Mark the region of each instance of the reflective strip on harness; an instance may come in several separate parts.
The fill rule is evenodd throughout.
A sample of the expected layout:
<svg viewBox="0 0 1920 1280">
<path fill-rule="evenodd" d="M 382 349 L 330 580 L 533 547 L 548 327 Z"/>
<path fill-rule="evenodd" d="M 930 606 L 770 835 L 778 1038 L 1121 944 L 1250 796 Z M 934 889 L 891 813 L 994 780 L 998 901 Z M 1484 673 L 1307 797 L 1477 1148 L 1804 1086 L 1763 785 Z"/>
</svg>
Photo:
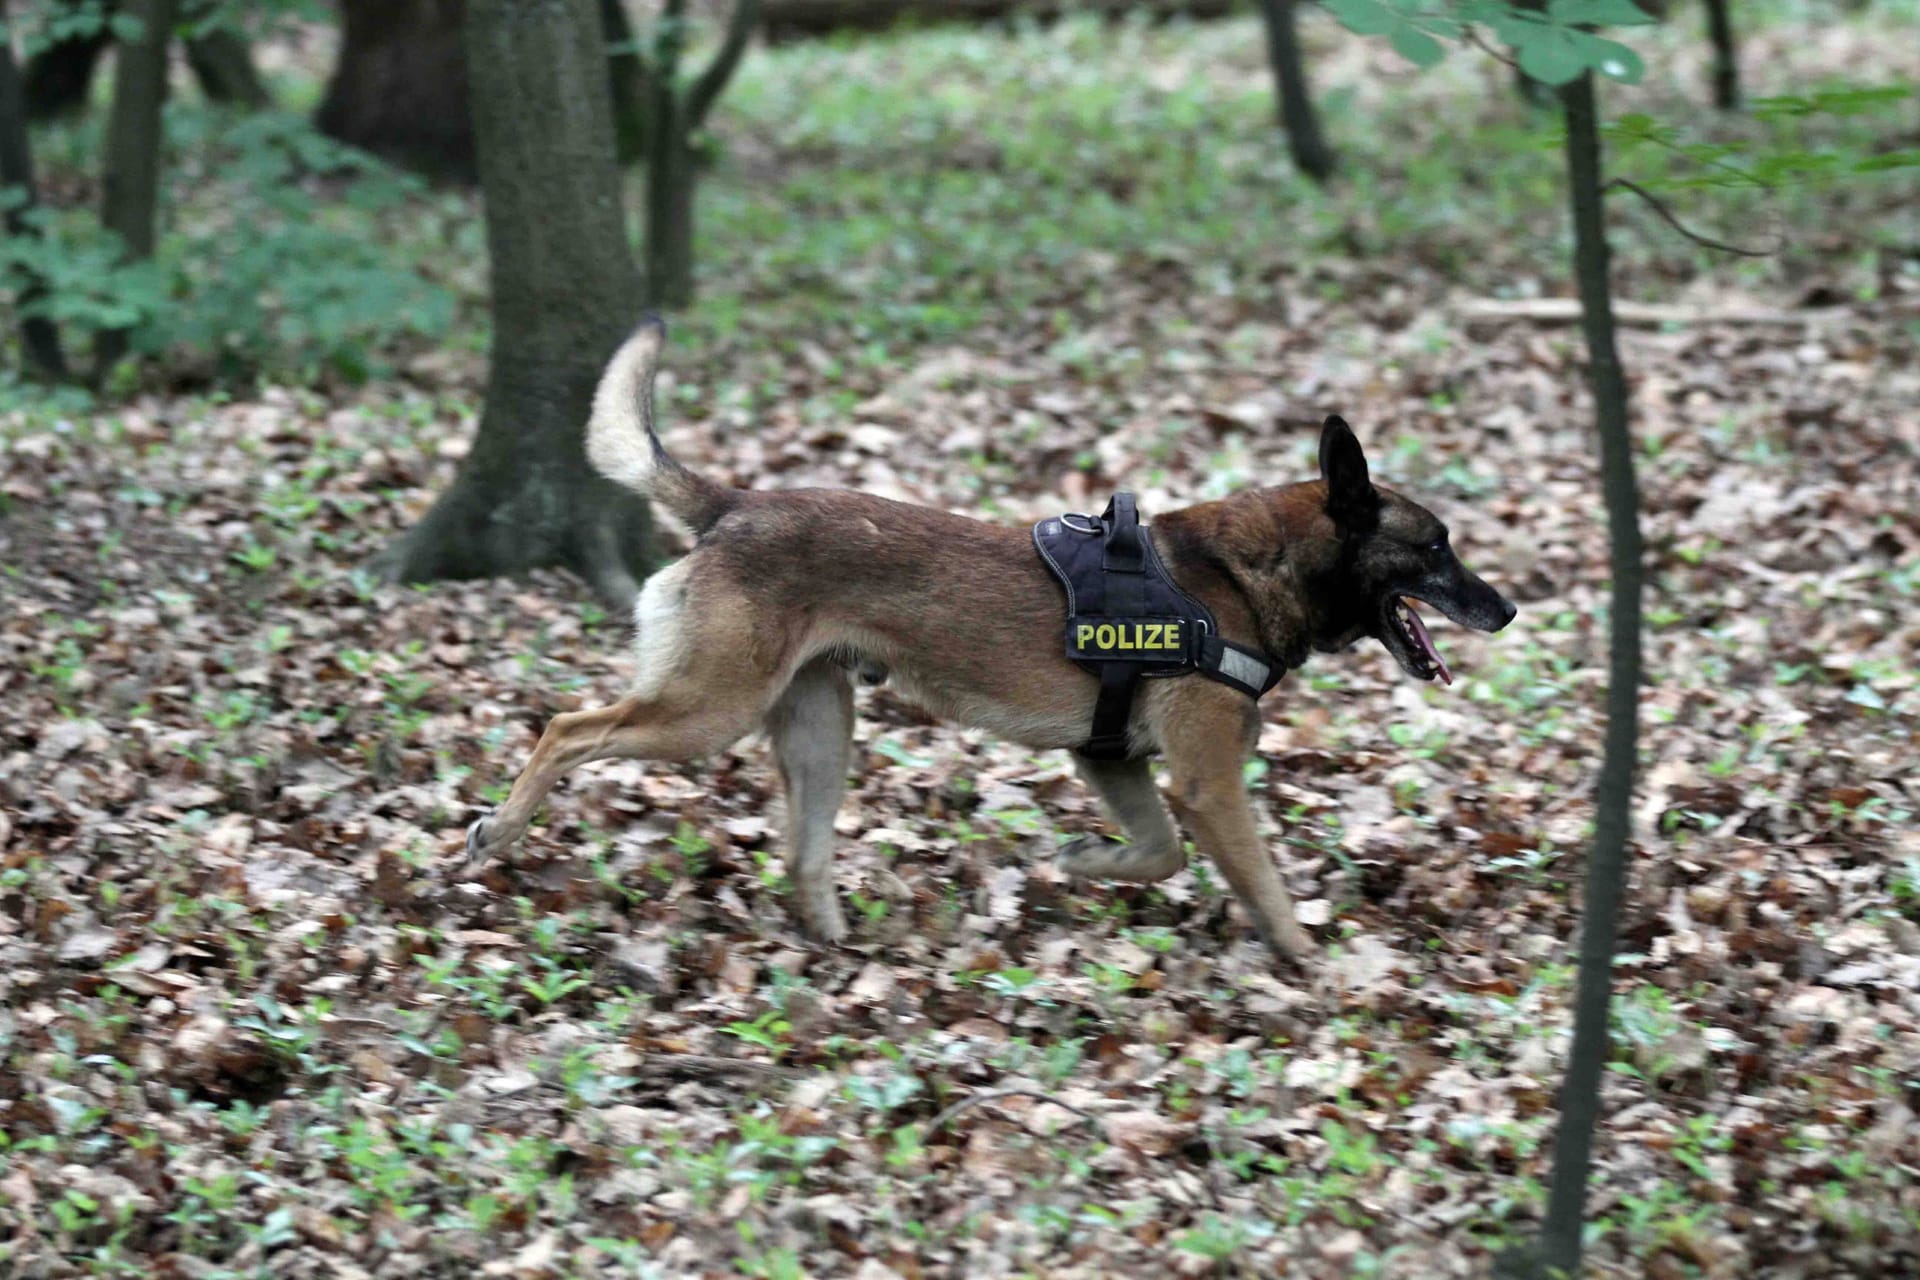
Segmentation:
<svg viewBox="0 0 1920 1280">
<path fill-rule="evenodd" d="M 1228 646 L 1223 648 L 1218 668 L 1220 673 L 1241 684 L 1265 690 L 1270 669 L 1269 664 L 1248 654 L 1236 647 Z"/>
</svg>

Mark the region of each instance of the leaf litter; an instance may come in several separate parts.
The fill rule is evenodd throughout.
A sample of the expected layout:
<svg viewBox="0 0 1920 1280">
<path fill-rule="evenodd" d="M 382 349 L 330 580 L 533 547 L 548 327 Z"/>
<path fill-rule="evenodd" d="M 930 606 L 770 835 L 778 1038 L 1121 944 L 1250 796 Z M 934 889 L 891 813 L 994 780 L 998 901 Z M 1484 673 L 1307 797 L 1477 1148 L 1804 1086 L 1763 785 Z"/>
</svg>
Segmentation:
<svg viewBox="0 0 1920 1280">
<path fill-rule="evenodd" d="M 474 370 L 327 396 L 274 388 L 239 403 L 151 395 L 80 425 L 21 416 L 5 427 L 0 765 L 0 1227 L 16 1274 L 58 1276 L 129 1256 L 159 1275 L 815 1274 L 884 1277 L 1178 1273 L 1476 1275 L 1538 1220 L 1567 1033 L 1578 900 L 1604 689 L 1606 547 L 1576 343 L 1562 330 L 1465 317 L 1473 291 L 1417 264 L 1276 261 L 1278 296 L 1199 287 L 1190 267 L 1076 263 L 1103 302 L 1077 312 L 1077 351 L 1037 343 L 1023 320 L 904 354 L 842 413 L 831 352 L 796 361 L 724 343 L 675 350 L 672 447 L 688 464 L 743 484 L 842 484 L 1013 522 L 1099 502 L 1125 482 L 1149 511 L 1309 470 L 1315 415 L 1334 405 L 1358 426 L 1382 478 L 1430 497 L 1470 562 L 1522 605 L 1502 636 L 1445 635 L 1461 676 L 1450 692 L 1409 685 L 1374 647 L 1316 661 L 1269 697 L 1253 777 L 1269 842 L 1324 954 L 1303 973 L 1276 969 L 1203 861 L 1160 887 L 1073 884 L 1048 862 L 1063 838 L 1104 828 L 1066 763 L 931 722 L 882 690 L 865 694 L 836 875 L 856 930 L 838 951 L 805 945 L 787 913 L 772 769 L 758 741 L 694 767 L 612 764 L 569 777 L 515 861 L 460 882 L 463 826 L 496 799 L 550 715 L 619 696 L 626 630 L 560 577 L 403 590 L 368 583 L 357 568 L 442 487 L 473 426 Z M 1873 301 L 1822 305 L 1793 339 L 1735 324 L 1628 331 L 1650 563 L 1644 751 L 1595 1186 L 1593 1266 L 1605 1275 L 1864 1276 L 1920 1267 L 1920 857 L 1913 764 L 1920 571 L 1920 391 L 1910 271 Z M 777 375 L 783 394 L 745 431 L 716 389 Z M 1160 353 L 1090 364 L 1075 351 Z M 1792 308 L 1793 280 L 1758 301 Z"/>
</svg>

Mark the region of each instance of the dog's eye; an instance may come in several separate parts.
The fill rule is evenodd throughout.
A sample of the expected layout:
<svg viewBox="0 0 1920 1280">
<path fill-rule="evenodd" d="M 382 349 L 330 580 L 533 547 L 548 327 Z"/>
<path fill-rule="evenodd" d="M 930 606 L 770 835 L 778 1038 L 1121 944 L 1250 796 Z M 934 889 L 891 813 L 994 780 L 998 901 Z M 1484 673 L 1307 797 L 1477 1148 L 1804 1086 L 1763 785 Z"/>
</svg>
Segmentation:
<svg viewBox="0 0 1920 1280">
<path fill-rule="evenodd" d="M 1435 554 L 1444 553 L 1448 547 L 1448 536 L 1444 533 L 1424 548 L 1427 552 Z"/>
</svg>

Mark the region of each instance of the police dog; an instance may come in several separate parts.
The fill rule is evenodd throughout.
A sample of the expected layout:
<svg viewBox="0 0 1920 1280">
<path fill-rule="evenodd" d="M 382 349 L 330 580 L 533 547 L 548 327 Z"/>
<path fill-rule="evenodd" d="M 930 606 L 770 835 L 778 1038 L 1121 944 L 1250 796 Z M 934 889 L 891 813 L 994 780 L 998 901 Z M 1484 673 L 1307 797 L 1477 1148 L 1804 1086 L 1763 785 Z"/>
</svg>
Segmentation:
<svg viewBox="0 0 1920 1280">
<path fill-rule="evenodd" d="M 1037 749 L 1076 747 L 1087 740 L 1099 682 L 1063 656 L 1066 602 L 1024 528 L 998 527 L 942 511 L 840 490 L 738 491 L 697 476 L 667 455 L 653 425 L 652 384 L 665 329 L 651 319 L 611 359 L 594 397 L 586 449 L 595 468 L 682 521 L 698 539 L 690 554 L 647 579 L 636 604 L 636 674 L 630 694 L 608 708 L 558 715 L 546 729 L 503 806 L 470 827 L 467 851 L 475 861 L 502 852 L 525 832 L 544 796 L 567 769 L 604 758 L 683 760 L 717 752 L 759 727 L 768 731 L 786 793 L 790 868 L 799 920 L 816 940 L 839 941 L 848 931 L 830 873 L 834 821 L 850 765 L 854 679 L 883 679 L 923 709 Z M 1515 606 L 1460 563 L 1438 518 L 1406 497 L 1371 484 L 1362 448 L 1343 420 L 1329 418 L 1321 439 L 1319 480 L 1251 491 L 1157 516 L 1150 525 L 1155 546 L 1179 587 L 1211 608 L 1224 638 L 1255 647 L 1286 668 L 1373 636 L 1415 680 L 1452 679 L 1409 599 L 1426 603 L 1464 627 L 1497 632 L 1515 616 Z M 1261 717 L 1251 697 L 1203 677 L 1144 681 L 1134 702 L 1128 738 L 1136 759 L 1075 762 L 1127 837 L 1073 841 L 1058 856 L 1070 874 L 1152 883 L 1184 867 L 1184 848 L 1145 756 L 1165 755 L 1172 804 L 1198 848 L 1213 858 L 1270 947 L 1298 959 L 1312 948 L 1259 834 L 1243 781 L 1243 764 L 1256 742 Z"/>
</svg>

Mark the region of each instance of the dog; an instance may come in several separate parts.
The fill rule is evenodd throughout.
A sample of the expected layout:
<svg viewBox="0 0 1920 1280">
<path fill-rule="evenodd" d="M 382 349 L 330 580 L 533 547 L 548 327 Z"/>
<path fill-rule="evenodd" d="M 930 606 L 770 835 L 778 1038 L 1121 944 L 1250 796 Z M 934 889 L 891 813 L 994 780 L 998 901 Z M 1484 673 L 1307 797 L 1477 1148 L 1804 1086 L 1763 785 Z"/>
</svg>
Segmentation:
<svg viewBox="0 0 1920 1280">
<path fill-rule="evenodd" d="M 722 488 L 669 457 L 653 425 L 653 384 L 665 327 L 650 319 L 612 357 L 594 396 L 586 447 L 594 468 L 679 519 L 697 539 L 690 553 L 647 579 L 635 605 L 637 667 L 630 693 L 612 706 L 556 716 L 502 805 L 469 828 L 467 853 L 475 864 L 508 848 L 525 832 L 545 794 L 568 769 L 599 759 L 685 760 L 718 752 L 759 727 L 768 732 L 786 795 L 790 872 L 799 922 L 814 940 L 837 943 L 848 931 L 830 874 L 834 819 L 850 768 L 854 682 L 884 681 L 922 709 L 1036 749 L 1073 748 L 1086 741 L 1100 683 L 1062 654 L 1066 601 L 1026 532 L 848 490 L 761 491 Z M 1157 516 L 1149 527 L 1155 549 L 1177 586 L 1214 613 L 1222 638 L 1257 649 L 1288 670 L 1373 636 L 1415 680 L 1452 679 L 1410 600 L 1419 600 L 1469 629 L 1500 631 L 1517 608 L 1459 561 L 1438 518 L 1408 498 L 1372 483 L 1361 446 L 1343 420 L 1329 418 L 1320 441 L 1320 480 L 1253 490 Z M 1313 948 L 1257 829 L 1242 773 L 1261 726 L 1254 698 L 1212 680 L 1185 677 L 1143 681 L 1125 731 L 1131 759 L 1075 758 L 1077 767 L 1127 839 L 1081 838 L 1061 849 L 1058 863 L 1074 876 L 1154 883 L 1184 868 L 1185 848 L 1145 757 L 1164 754 L 1172 805 L 1197 847 L 1215 861 L 1270 948 L 1297 961 Z"/>
</svg>

